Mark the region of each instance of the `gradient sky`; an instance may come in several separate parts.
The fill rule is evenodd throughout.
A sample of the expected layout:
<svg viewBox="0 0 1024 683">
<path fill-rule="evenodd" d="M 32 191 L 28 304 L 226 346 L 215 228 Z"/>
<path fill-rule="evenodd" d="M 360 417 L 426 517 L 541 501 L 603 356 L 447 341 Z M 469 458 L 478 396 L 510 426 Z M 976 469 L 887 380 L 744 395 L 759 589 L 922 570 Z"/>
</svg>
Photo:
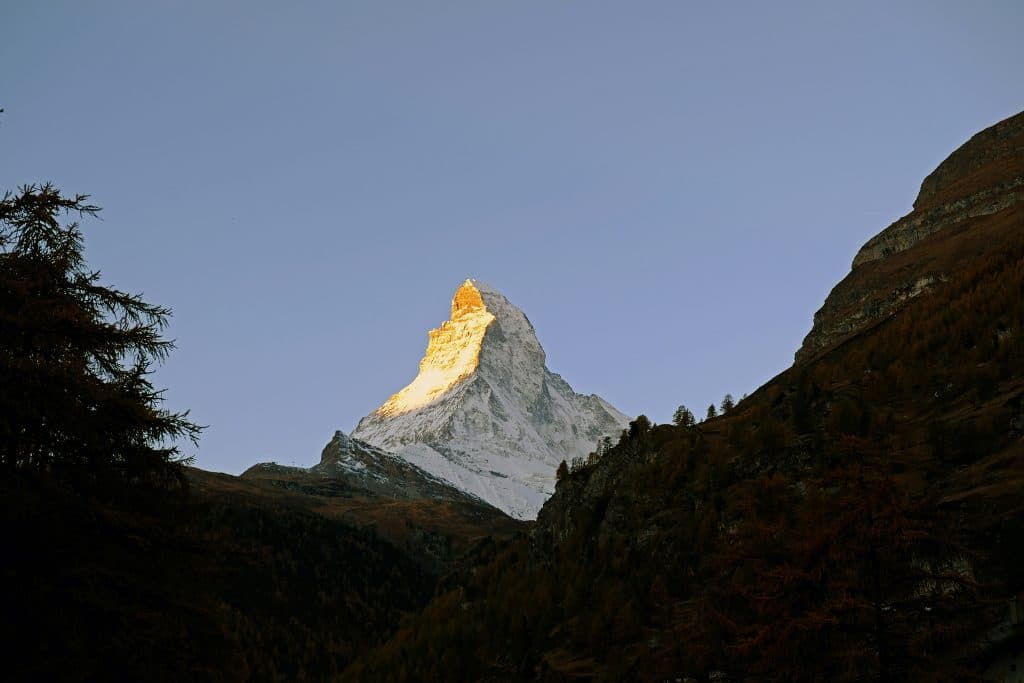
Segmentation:
<svg viewBox="0 0 1024 683">
<path fill-rule="evenodd" d="M 0 25 L 0 189 L 48 179 L 103 206 L 102 220 L 85 222 L 87 257 L 105 281 L 175 310 L 168 334 L 179 347 L 155 377 L 172 409 L 191 408 L 194 420 L 209 425 L 197 453 L 199 467 L 235 473 L 260 460 L 312 465 L 335 429 L 346 430 L 414 377 L 430 329 L 445 319 L 455 287 L 469 275 L 493 284 L 531 317 L 552 368 L 583 393 L 597 392 L 625 412 L 665 422 L 680 402 L 700 413 L 725 393 L 748 393 L 790 364 L 815 312 L 863 242 L 909 210 L 922 178 L 971 134 L 1024 108 L 1024 3 L 1009 2 L 747 3 L 625 2 L 97 2 L 18 0 L 5 4 Z"/>
</svg>

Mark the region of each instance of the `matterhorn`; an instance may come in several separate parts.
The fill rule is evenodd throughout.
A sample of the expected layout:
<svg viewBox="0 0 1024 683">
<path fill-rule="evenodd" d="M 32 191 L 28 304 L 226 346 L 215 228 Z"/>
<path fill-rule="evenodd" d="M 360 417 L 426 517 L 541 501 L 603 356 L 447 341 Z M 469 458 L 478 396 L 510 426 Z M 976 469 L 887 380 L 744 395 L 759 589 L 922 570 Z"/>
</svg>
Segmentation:
<svg viewBox="0 0 1024 683">
<path fill-rule="evenodd" d="M 528 318 L 493 287 L 468 279 L 454 292 L 450 319 L 429 333 L 429 342 L 415 379 L 360 421 L 350 436 L 386 451 L 520 519 L 533 519 L 554 488 L 558 463 L 589 455 L 601 437 L 618 434 L 629 418 L 596 395 L 579 395 L 559 376 L 545 366 L 545 353 Z"/>
</svg>

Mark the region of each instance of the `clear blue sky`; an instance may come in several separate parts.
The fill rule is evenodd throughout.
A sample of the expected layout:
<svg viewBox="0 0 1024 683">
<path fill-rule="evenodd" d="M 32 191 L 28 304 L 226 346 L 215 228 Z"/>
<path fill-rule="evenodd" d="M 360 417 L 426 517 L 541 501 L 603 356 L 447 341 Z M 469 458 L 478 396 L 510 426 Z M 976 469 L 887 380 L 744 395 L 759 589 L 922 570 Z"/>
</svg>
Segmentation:
<svg viewBox="0 0 1024 683">
<path fill-rule="evenodd" d="M 728 391 L 739 397 L 788 366 L 816 310 L 864 241 L 908 210 L 924 175 L 971 134 L 1024 108 L 1024 4 L 1019 2 L 735 3 L 659 2 L 59 2 L 18 0 L 4 5 L 0 28 L 0 189 L 51 179 L 68 192 L 92 193 L 104 220 L 85 223 L 88 259 L 113 284 L 175 309 L 169 333 L 180 347 L 156 375 L 172 409 L 192 408 L 195 420 L 210 425 L 196 454 L 201 467 L 235 473 L 260 460 L 313 464 L 335 428 L 348 429 L 413 376 L 430 328 L 446 318 L 451 293 L 467 275 L 492 282 L 531 317 L 553 368 L 581 392 L 597 392 L 626 412 L 665 422 L 680 402 L 700 413 Z"/>
</svg>

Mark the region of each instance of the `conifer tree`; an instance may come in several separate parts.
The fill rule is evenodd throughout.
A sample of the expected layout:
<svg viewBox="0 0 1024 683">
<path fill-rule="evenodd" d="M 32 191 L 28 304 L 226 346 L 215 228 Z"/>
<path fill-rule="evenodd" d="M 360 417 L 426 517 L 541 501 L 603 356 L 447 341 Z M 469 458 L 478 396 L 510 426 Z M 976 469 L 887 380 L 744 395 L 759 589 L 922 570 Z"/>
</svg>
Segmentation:
<svg viewBox="0 0 1024 683">
<path fill-rule="evenodd" d="M 569 467 L 564 459 L 559 465 L 556 471 L 556 481 L 561 481 L 569 475 Z"/>
<path fill-rule="evenodd" d="M 641 414 L 634 420 L 629 423 L 629 429 L 628 433 L 630 439 L 640 439 L 646 436 L 652 427 L 652 424 L 647 416 Z"/>
<path fill-rule="evenodd" d="M 695 425 L 696 421 L 692 412 L 683 405 L 680 405 L 673 414 L 673 420 L 674 424 L 684 427 L 691 427 Z"/>
<path fill-rule="evenodd" d="M 725 414 L 731 411 L 735 406 L 735 401 L 730 393 L 726 393 L 721 403 L 721 413 Z"/>
<path fill-rule="evenodd" d="M 91 216 L 98 212 L 85 195 L 63 196 L 53 185 L 25 186 L 0 198 L 0 446 L 0 468 L 73 471 L 95 475 L 114 472 L 134 481 L 184 482 L 175 440 L 182 438 L 196 440 L 201 429 L 187 419 L 187 413 L 171 413 L 161 407 L 161 394 L 148 379 L 153 364 L 164 359 L 174 344 L 160 336 L 171 311 L 144 301 L 141 297 L 101 285 L 99 272 L 87 269 L 83 252 L 83 237 L 72 217 Z"/>
</svg>

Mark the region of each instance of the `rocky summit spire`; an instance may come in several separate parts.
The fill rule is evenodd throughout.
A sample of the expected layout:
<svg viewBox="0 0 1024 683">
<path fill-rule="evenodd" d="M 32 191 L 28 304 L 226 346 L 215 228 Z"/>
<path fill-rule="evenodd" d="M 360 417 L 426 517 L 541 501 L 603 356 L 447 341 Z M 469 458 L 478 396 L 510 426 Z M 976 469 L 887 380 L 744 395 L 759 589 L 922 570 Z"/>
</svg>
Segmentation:
<svg viewBox="0 0 1024 683">
<path fill-rule="evenodd" d="M 533 518 L 554 487 L 554 473 L 559 462 L 588 454 L 602 436 L 616 434 L 629 419 L 601 398 L 576 394 L 564 380 L 545 367 L 545 354 L 527 317 L 494 288 L 468 279 L 454 292 L 450 319 L 430 332 L 427 349 L 414 380 L 359 423 L 352 436 L 395 453 L 429 472 L 519 518 Z"/>
<path fill-rule="evenodd" d="M 494 321 L 495 317 L 487 308 L 478 290 L 468 278 L 455 293 L 451 306 L 451 319 L 429 333 L 429 341 L 426 353 L 420 364 L 419 373 L 410 384 L 389 398 L 374 414 L 380 416 L 395 416 L 422 408 L 443 396 L 475 371 L 479 363 L 479 355 L 487 327 Z"/>
</svg>

